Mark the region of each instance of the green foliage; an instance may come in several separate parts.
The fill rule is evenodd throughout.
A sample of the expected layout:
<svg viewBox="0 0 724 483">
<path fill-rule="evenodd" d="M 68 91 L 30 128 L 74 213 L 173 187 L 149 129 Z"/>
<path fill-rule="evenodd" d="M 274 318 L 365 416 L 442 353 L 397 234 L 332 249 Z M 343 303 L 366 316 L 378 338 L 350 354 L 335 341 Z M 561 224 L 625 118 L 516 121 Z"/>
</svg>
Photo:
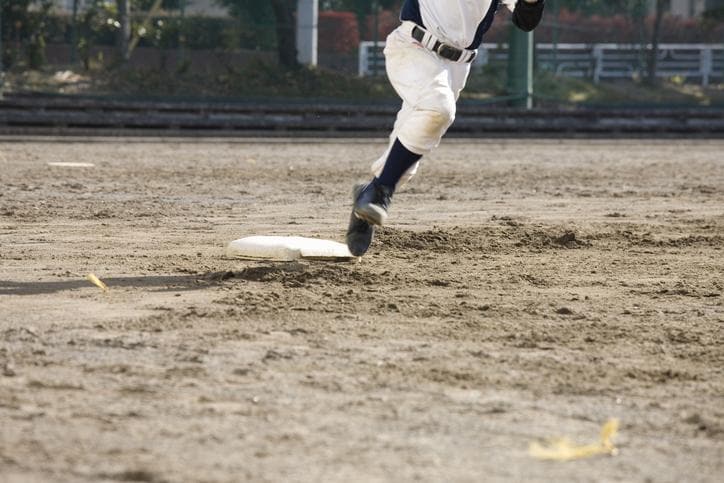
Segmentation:
<svg viewBox="0 0 724 483">
<path fill-rule="evenodd" d="M 131 8 L 133 12 L 145 11 L 149 11 L 152 6 L 155 2 L 155 0 L 132 0 L 131 4 Z M 185 1 L 187 6 L 192 0 L 163 0 L 161 4 L 161 9 L 168 11 L 175 10 L 179 10 L 183 2 Z"/>
<path fill-rule="evenodd" d="M 114 22 L 116 17 L 115 3 L 110 5 L 103 0 L 91 0 L 86 9 L 79 15 L 78 24 L 79 37 L 78 40 L 78 50 L 82 61 L 86 69 L 90 69 L 92 47 L 96 45 L 112 45 L 115 41 L 115 34 L 117 27 Z"/>
<path fill-rule="evenodd" d="M 46 45 L 44 37 L 41 35 L 34 35 L 31 40 L 28 46 L 27 55 L 28 66 L 32 69 L 40 69 L 44 65 L 46 60 L 45 53 L 45 49 Z"/>
<path fill-rule="evenodd" d="M 368 79 L 342 74 L 324 69 L 286 69 L 275 64 L 257 60 L 249 63 L 239 69 L 230 69 L 224 74 L 206 74 L 187 72 L 182 67 L 174 72 L 157 69 L 124 69 L 107 79 L 107 89 L 111 92 L 132 95 L 171 95 L 191 97 L 278 98 L 328 98 L 360 100 L 394 98 L 394 93 L 385 79 Z"/>
<path fill-rule="evenodd" d="M 619 14 L 628 15 L 635 17 L 643 17 L 646 13 L 648 5 L 648 0 L 552 0 L 558 2 L 560 7 L 590 15 L 602 15 L 607 16 Z"/>
<path fill-rule="evenodd" d="M 258 50 L 273 50 L 276 46 L 276 35 L 275 28 L 276 22 L 271 4 L 268 0 L 217 0 L 220 5 L 228 7 L 231 16 L 237 19 L 238 24 L 237 33 L 240 47 Z"/>
<path fill-rule="evenodd" d="M 724 22 L 724 5 L 719 7 L 711 8 L 703 13 L 703 18 L 711 23 L 717 23 Z"/>
<path fill-rule="evenodd" d="M 559 76 L 547 70 L 538 69 L 535 74 L 534 85 L 534 94 L 537 106 L 584 105 L 627 106 L 647 104 L 705 105 L 721 103 L 724 99 L 724 90 L 719 86 L 713 86 L 705 90 L 696 84 L 683 84 L 681 79 L 671 78 L 654 87 L 648 86 L 643 81 L 625 80 L 595 84 L 589 79 L 581 79 Z M 505 64 L 488 64 L 479 72 L 473 72 L 460 98 L 468 100 L 483 100 L 506 95 Z"/>
<path fill-rule="evenodd" d="M 193 16 L 195 17 L 162 17 L 154 18 L 149 27 L 143 34 L 139 43 L 140 47 L 178 48 L 181 44 L 187 48 L 196 49 L 212 49 L 233 50 L 239 47 L 244 33 L 240 31 L 238 23 L 233 20 Z M 135 18 L 133 24 L 133 31 L 138 32 L 141 27 L 141 18 Z"/>
<path fill-rule="evenodd" d="M 241 25 L 242 31 L 250 34 L 247 40 L 253 43 L 241 44 L 247 48 L 266 49 L 275 46 L 280 64 L 292 68 L 297 66 L 296 55 L 296 36 L 294 26 L 294 20 L 296 12 L 297 0 L 217 0 L 220 4 L 228 7 L 231 14 L 237 18 Z"/>
<path fill-rule="evenodd" d="M 368 32 L 365 31 L 367 24 L 365 20 L 367 16 L 373 14 L 375 6 L 385 9 L 389 9 L 394 8 L 401 4 L 401 0 L 322 0 L 320 3 L 320 9 L 325 10 L 350 11 L 356 14 L 362 37 L 369 37 Z"/>
<path fill-rule="evenodd" d="M 30 0 L 15 0 L 11 1 L 3 0 L 0 4 L 2 11 L 2 21 L 3 49 L 2 55 L 5 65 L 25 62 L 31 69 L 39 69 L 45 62 L 45 49 L 47 33 L 47 17 L 53 5 L 51 0 L 34 1 Z M 15 48 L 10 46 L 8 40 L 20 41 L 22 52 L 17 52 Z"/>
<path fill-rule="evenodd" d="M 535 94 L 547 100 L 566 103 L 587 102 L 603 102 L 606 97 L 606 87 L 594 84 L 589 80 L 578 79 L 558 76 L 549 71 L 542 70 L 535 73 Z"/>
<path fill-rule="evenodd" d="M 481 70 L 476 70 L 471 73 L 465 88 L 462 94 L 463 98 L 474 98 L 478 99 L 483 98 L 506 95 L 507 88 L 506 83 L 506 64 L 495 63 L 491 63 L 483 66 Z"/>
<path fill-rule="evenodd" d="M 291 67 L 295 62 L 293 52 L 294 34 L 288 24 L 296 7 L 297 0 L 216 0 L 219 4 L 228 7 L 232 16 L 238 19 L 240 26 L 240 31 L 245 34 L 241 41 L 243 47 L 263 50 L 277 49 L 280 62 Z M 357 16 L 359 24 L 365 26 L 364 18 L 373 11 L 374 6 L 390 7 L 401 2 L 397 0 L 322 0 L 320 6 L 322 10 L 334 9 L 354 12 Z"/>
<path fill-rule="evenodd" d="M 371 13 L 375 2 L 371 0 L 322 0 L 320 3 L 320 8 L 326 10 L 351 11 L 360 14 L 367 14 Z M 392 8 L 401 3 L 400 0 L 377 0 L 376 3 L 379 8 Z"/>
</svg>

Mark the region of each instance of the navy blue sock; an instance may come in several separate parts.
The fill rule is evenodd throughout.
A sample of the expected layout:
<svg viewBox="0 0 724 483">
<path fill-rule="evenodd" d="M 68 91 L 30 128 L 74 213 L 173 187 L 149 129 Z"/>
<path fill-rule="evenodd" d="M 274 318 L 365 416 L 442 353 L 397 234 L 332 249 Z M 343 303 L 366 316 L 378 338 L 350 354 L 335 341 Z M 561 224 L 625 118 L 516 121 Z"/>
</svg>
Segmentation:
<svg viewBox="0 0 724 483">
<path fill-rule="evenodd" d="M 402 175 L 423 156 L 410 151 L 402 145 L 398 138 L 396 139 L 391 149 L 382 172 L 377 179 L 378 183 L 394 191 L 395 188 Z"/>
</svg>

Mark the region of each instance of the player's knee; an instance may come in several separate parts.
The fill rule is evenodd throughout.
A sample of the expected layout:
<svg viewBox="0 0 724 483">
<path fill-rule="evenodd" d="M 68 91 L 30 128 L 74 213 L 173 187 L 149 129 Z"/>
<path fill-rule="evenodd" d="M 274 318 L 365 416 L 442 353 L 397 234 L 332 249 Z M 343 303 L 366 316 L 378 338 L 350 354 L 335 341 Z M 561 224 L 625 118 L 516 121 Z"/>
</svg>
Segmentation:
<svg viewBox="0 0 724 483">
<path fill-rule="evenodd" d="M 426 135 L 437 140 L 439 142 L 440 139 L 451 125 L 454 119 L 454 111 L 442 109 L 427 112 L 426 133 Z"/>
<path fill-rule="evenodd" d="M 432 130 L 439 131 L 443 131 L 447 129 L 454 120 L 454 114 L 447 111 L 431 111 L 428 115 L 429 122 Z"/>
<path fill-rule="evenodd" d="M 446 100 L 436 105 L 430 112 L 431 122 L 435 124 L 439 129 L 444 130 L 448 128 L 453 122 L 455 118 L 456 110 L 454 101 L 445 99 Z"/>
</svg>

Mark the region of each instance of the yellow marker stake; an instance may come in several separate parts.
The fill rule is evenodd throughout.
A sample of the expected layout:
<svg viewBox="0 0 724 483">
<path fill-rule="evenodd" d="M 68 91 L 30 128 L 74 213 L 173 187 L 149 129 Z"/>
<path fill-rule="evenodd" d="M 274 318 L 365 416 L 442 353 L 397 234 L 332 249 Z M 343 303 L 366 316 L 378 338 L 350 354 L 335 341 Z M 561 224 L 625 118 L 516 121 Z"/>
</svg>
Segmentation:
<svg viewBox="0 0 724 483">
<path fill-rule="evenodd" d="M 106 292 L 109 290 L 107 285 L 102 281 L 95 275 L 95 274 L 92 273 L 88 274 L 86 278 L 92 283 L 98 287 L 103 291 Z"/>
<path fill-rule="evenodd" d="M 617 419 L 611 419 L 601 428 L 600 439 L 598 443 L 581 446 L 577 446 L 564 438 L 553 439 L 544 445 L 537 442 L 532 442 L 529 447 L 529 454 L 533 457 L 544 460 L 567 461 L 576 459 L 580 459 L 602 454 L 613 455 L 617 454 L 617 450 L 613 444 L 611 439 L 617 434 L 619 423 Z"/>
</svg>

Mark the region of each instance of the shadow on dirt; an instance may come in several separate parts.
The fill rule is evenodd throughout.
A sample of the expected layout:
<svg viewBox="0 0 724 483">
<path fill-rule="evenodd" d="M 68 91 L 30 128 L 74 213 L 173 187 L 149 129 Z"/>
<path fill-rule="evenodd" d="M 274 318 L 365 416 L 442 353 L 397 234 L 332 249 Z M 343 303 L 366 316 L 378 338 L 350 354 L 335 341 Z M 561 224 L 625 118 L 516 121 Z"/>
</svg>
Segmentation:
<svg viewBox="0 0 724 483">
<path fill-rule="evenodd" d="M 115 288 L 142 288 L 157 292 L 176 291 L 186 291 L 203 289 L 213 285 L 218 285 L 228 278 L 225 272 L 213 272 L 204 274 L 176 276 L 154 276 L 120 277 L 102 278 L 111 291 Z M 91 282 L 86 279 L 30 282 L 21 282 L 5 280 L 0 280 L 0 295 L 33 295 L 48 294 L 92 287 Z"/>
<path fill-rule="evenodd" d="M 139 288 L 155 292 L 187 291 L 198 290 L 220 285 L 231 280 L 239 282 L 279 282 L 285 287 L 300 287 L 313 283 L 330 284 L 370 283 L 370 276 L 336 264 L 305 264 L 293 262 L 265 262 L 261 265 L 246 268 L 240 271 L 229 271 L 209 272 L 190 275 L 173 275 L 101 278 L 111 291 L 115 288 Z M 40 295 L 88 288 L 94 285 L 87 279 L 27 282 L 0 280 L 0 295 Z"/>
</svg>

